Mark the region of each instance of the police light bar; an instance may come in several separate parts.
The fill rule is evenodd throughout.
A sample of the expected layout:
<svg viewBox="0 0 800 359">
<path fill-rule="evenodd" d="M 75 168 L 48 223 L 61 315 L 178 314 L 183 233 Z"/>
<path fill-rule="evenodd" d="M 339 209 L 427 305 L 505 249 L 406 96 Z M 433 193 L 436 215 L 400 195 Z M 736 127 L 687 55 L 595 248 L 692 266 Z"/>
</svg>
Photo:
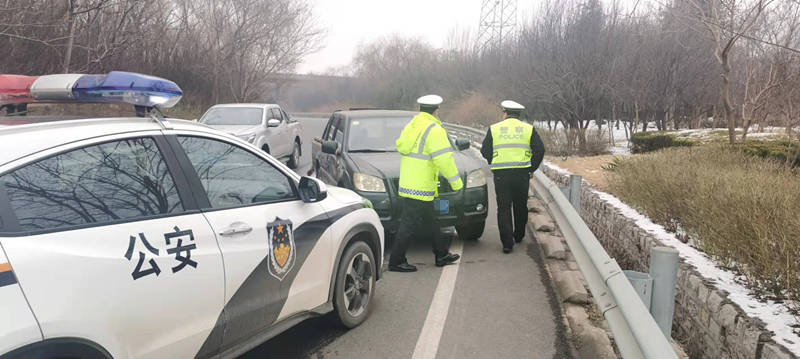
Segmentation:
<svg viewBox="0 0 800 359">
<path fill-rule="evenodd" d="M 22 103 L 49 102 L 99 103 L 125 103 L 149 107 L 169 108 L 178 103 L 182 96 L 182 91 L 174 82 L 153 76 L 127 72 L 114 71 L 104 75 L 63 74 L 39 76 L 5 75 L 0 74 L 0 105 Z"/>
</svg>

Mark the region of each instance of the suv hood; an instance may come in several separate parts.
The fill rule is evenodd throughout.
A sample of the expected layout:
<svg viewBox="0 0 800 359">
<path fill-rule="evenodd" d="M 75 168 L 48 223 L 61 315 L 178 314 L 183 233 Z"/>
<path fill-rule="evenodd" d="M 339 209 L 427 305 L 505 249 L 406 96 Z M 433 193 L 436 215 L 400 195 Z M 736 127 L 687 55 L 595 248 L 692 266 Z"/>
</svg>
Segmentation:
<svg viewBox="0 0 800 359">
<path fill-rule="evenodd" d="M 399 178 L 400 172 L 400 164 L 402 155 L 398 152 L 387 152 L 383 153 L 348 153 L 348 155 L 356 167 L 356 171 L 362 173 L 384 178 Z M 481 168 L 482 166 L 482 160 L 471 157 L 464 153 L 459 151 L 453 151 L 453 157 L 457 167 L 462 175 Z"/>
</svg>

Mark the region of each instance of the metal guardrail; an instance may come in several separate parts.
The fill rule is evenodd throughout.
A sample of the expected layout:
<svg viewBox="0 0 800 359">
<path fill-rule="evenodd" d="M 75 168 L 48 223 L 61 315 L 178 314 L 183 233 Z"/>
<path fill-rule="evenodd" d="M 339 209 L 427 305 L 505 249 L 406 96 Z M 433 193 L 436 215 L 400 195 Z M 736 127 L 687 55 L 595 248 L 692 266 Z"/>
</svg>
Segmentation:
<svg viewBox="0 0 800 359">
<path fill-rule="evenodd" d="M 577 181 L 577 191 L 570 189 L 567 193 L 573 202 L 568 199 L 559 187 L 540 171 L 535 171 L 533 185 L 536 192 L 542 199 L 558 225 L 586 280 L 599 309 L 608 323 L 622 357 L 626 359 L 639 358 L 658 359 L 665 358 L 678 358 L 669 341 L 669 327 L 663 331 L 656 322 L 645 304 L 615 260 L 611 258 L 580 216 L 576 208 L 580 208 L 580 180 Z M 473 142 L 481 143 L 486 132 L 481 130 L 445 122 L 444 126 L 450 133 L 460 137 L 467 137 Z M 669 257 L 676 254 L 667 250 Z M 674 294 L 674 279 L 671 288 Z M 671 311 L 668 323 L 671 323 Z M 658 255 L 655 250 L 652 255 Z"/>
</svg>

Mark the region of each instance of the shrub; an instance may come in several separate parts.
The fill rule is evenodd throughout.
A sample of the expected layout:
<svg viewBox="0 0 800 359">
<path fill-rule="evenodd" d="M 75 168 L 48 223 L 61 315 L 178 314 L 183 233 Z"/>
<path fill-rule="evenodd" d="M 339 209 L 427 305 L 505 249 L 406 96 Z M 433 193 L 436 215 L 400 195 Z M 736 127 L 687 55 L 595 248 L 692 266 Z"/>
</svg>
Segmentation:
<svg viewBox="0 0 800 359">
<path fill-rule="evenodd" d="M 800 151 L 800 145 L 797 141 L 783 140 L 775 140 L 771 141 L 767 140 L 749 140 L 744 143 L 737 145 L 736 148 L 749 155 L 770 159 L 796 167 L 800 167 L 800 157 L 797 156 Z"/>
<path fill-rule="evenodd" d="M 640 209 L 655 221 L 674 231 L 679 224 L 707 254 L 742 273 L 756 293 L 796 300 L 800 299 L 800 237 L 800 180 L 797 171 L 777 162 L 748 155 L 743 151 L 732 151 L 725 146 L 711 145 L 702 147 L 668 149 L 654 153 L 617 159 L 609 168 L 609 185 L 611 192 L 628 203 Z"/>
<path fill-rule="evenodd" d="M 692 142 L 687 140 L 678 138 L 673 134 L 658 132 L 640 132 L 632 135 L 630 140 L 631 144 L 631 151 L 634 153 L 639 153 L 650 152 L 672 147 L 685 147 L 692 146 Z"/>
<path fill-rule="evenodd" d="M 503 113 L 497 102 L 490 99 L 482 93 L 472 93 L 455 101 L 451 104 L 446 102 L 442 109 L 442 121 L 457 123 L 468 126 L 480 128 L 485 128 L 499 121 L 503 118 Z"/>
<path fill-rule="evenodd" d="M 586 141 L 585 148 L 581 151 L 578 147 L 578 142 L 575 137 L 571 142 L 568 138 L 567 133 L 564 129 L 552 131 L 540 128 L 535 129 L 542 139 L 545 146 L 546 154 L 554 156 L 569 156 L 573 155 L 592 156 L 605 154 L 609 153 L 610 144 L 608 139 L 605 134 L 594 129 L 588 129 L 586 135 Z"/>
</svg>

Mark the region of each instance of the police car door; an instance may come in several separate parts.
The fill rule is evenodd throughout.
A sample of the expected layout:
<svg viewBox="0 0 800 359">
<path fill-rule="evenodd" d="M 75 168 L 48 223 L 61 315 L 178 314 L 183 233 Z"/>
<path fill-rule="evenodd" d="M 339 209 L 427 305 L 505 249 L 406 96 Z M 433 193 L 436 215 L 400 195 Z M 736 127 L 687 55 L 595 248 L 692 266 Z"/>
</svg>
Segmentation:
<svg viewBox="0 0 800 359">
<path fill-rule="evenodd" d="M 41 327 L 44 339 L 63 338 L 96 343 L 116 358 L 136 357 L 167 358 L 194 356 L 212 330 L 224 302 L 224 280 L 221 256 L 214 233 L 196 205 L 176 162 L 159 131 L 106 137 L 60 147 L 0 167 L 0 207 L 13 215 L 5 218 L 0 240 L 10 265 Z"/>
<path fill-rule="evenodd" d="M 302 202 L 296 191 L 296 176 L 278 162 L 263 156 L 257 151 L 243 147 L 222 137 L 203 137 L 186 133 L 177 135 L 177 141 L 198 175 L 199 185 L 207 194 L 205 214 L 217 235 L 225 262 L 226 294 L 225 313 L 221 313 L 219 320 L 226 327 L 210 335 L 209 340 L 223 335 L 224 347 L 228 348 L 261 332 L 279 320 L 300 311 L 310 310 L 327 302 L 330 273 L 332 246 L 326 234 L 327 216 L 319 204 Z"/>
</svg>

